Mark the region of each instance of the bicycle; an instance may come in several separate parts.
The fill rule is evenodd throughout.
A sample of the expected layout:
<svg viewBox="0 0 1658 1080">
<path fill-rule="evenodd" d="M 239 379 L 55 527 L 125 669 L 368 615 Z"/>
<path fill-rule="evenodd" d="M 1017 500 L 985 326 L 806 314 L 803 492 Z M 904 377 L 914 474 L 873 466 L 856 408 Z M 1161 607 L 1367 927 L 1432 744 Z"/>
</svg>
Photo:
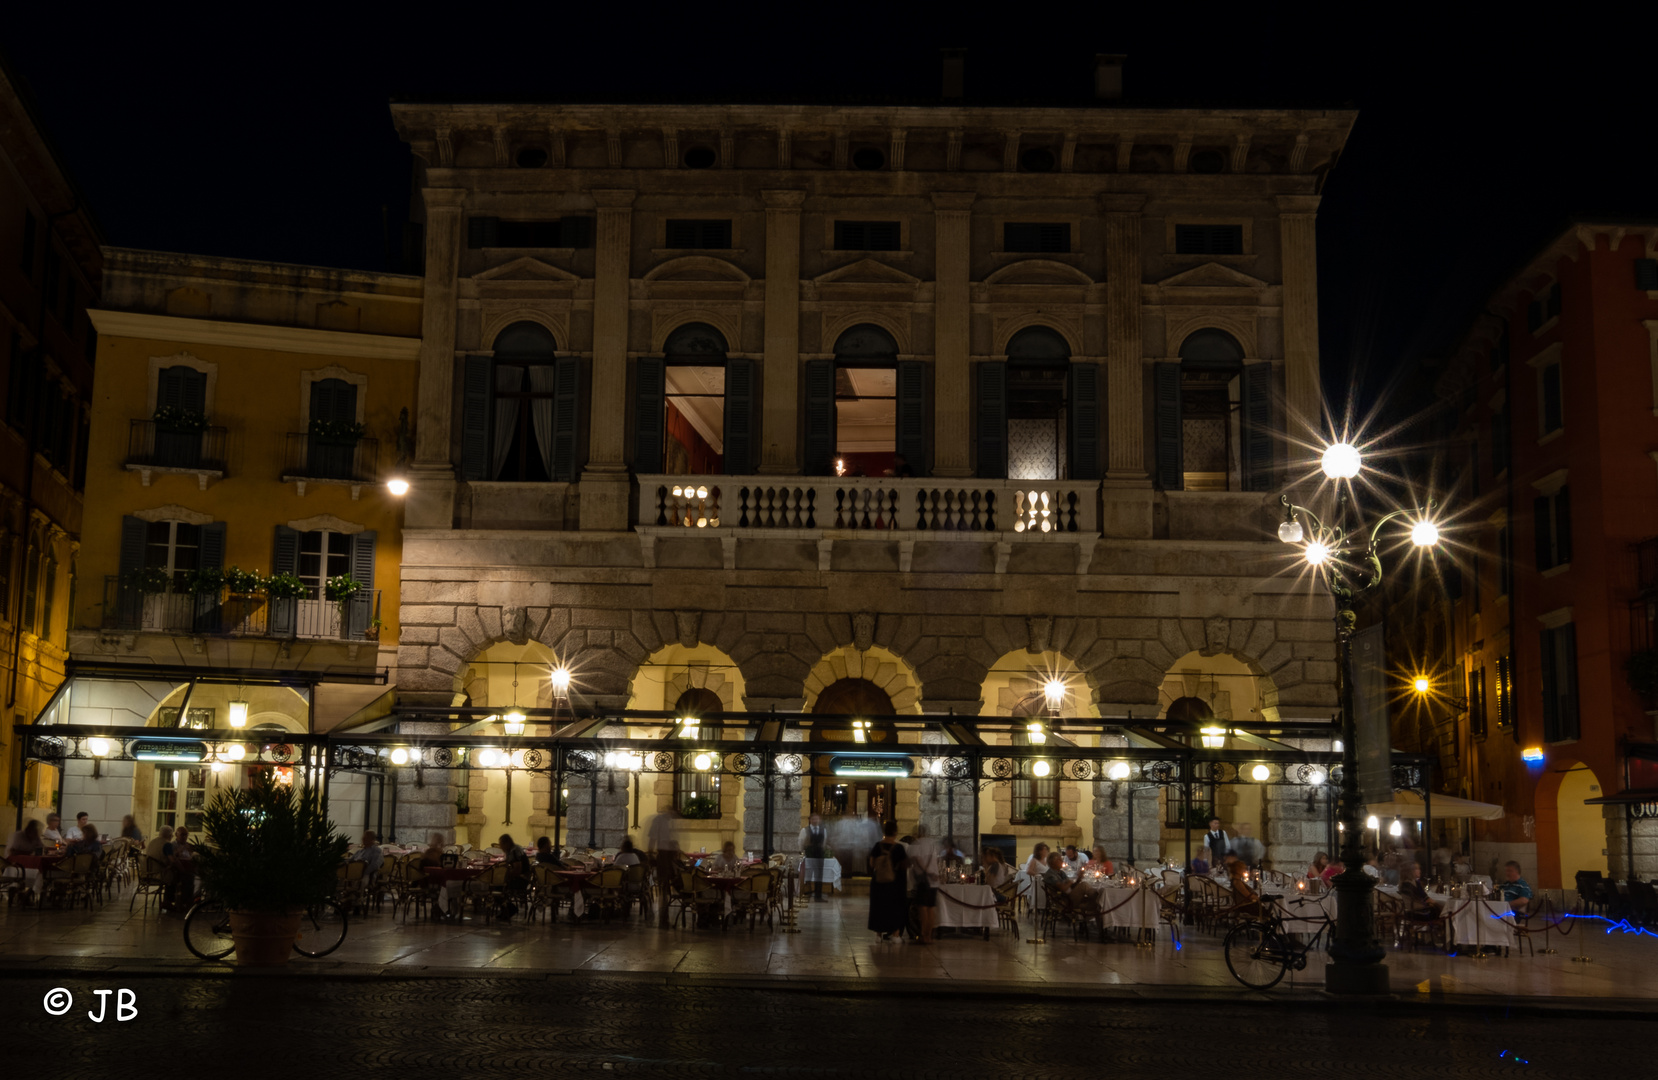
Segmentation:
<svg viewBox="0 0 1658 1080">
<path fill-rule="evenodd" d="M 1292 934 L 1284 930 L 1282 910 L 1273 902 L 1281 898 L 1274 896 L 1263 896 L 1260 901 L 1264 916 L 1257 920 L 1240 923 L 1228 932 L 1223 945 L 1227 966 L 1236 979 L 1252 989 L 1265 990 L 1273 988 L 1289 970 L 1301 971 L 1306 968 L 1308 954 L 1320 944 L 1333 922 L 1328 920 L 1304 943 L 1297 943 Z"/>
<path fill-rule="evenodd" d="M 202 897 L 191 907 L 185 918 L 183 930 L 186 945 L 193 954 L 204 960 L 213 961 L 222 960 L 235 949 L 230 927 L 230 913 L 221 902 L 211 897 Z M 293 948 L 303 956 L 318 958 L 332 953 L 343 943 L 348 929 L 348 915 L 345 909 L 330 899 L 311 906 L 302 915 Z"/>
</svg>

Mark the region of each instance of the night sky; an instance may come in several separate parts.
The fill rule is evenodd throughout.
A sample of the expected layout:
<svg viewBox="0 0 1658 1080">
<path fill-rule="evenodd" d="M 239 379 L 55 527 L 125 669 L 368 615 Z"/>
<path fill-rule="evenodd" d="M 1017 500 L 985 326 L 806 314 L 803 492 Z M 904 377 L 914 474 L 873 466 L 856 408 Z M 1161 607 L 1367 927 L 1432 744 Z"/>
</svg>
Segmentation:
<svg viewBox="0 0 1658 1080">
<path fill-rule="evenodd" d="M 1651 24 L 1488 7 L 1484 23 L 1449 21 L 1440 6 L 1347 23 L 1330 6 L 1219 21 L 1195 6 L 1162 6 L 1168 17 L 1124 16 L 1107 4 L 926 7 L 813 5 L 824 26 L 796 27 L 793 5 L 594 5 L 624 14 L 590 19 L 563 5 L 510 6 L 386 5 L 377 17 L 297 4 L 250 22 L 229 5 L 114 8 L 38 3 L 9 7 L 0 42 L 32 90 L 40 116 L 113 245 L 388 270 L 386 225 L 395 239 L 408 208 L 409 158 L 388 117 L 389 98 L 499 99 L 928 97 L 938 93 L 940 46 L 966 45 L 968 99 L 1089 99 L 1094 52 L 1125 52 L 1127 104 L 1357 107 L 1360 116 L 1345 154 L 1326 185 L 1320 216 L 1321 335 L 1327 390 L 1337 407 L 1350 386 L 1364 409 L 1455 338 L 1496 285 L 1573 214 L 1657 216 L 1653 108 L 1658 92 Z M 1405 379 L 1390 396 L 1409 409 L 1422 381 Z"/>
</svg>

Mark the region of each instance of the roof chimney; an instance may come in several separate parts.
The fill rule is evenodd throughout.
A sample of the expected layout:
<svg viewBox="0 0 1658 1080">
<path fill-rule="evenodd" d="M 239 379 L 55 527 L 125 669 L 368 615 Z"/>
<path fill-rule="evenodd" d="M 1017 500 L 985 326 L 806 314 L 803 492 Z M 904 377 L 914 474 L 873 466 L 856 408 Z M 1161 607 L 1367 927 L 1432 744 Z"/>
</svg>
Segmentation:
<svg viewBox="0 0 1658 1080">
<path fill-rule="evenodd" d="M 1096 98 L 1103 101 L 1121 101 L 1123 94 L 1123 68 L 1126 58 L 1125 54 L 1096 54 L 1094 72 L 1094 90 Z"/>
<path fill-rule="evenodd" d="M 942 63 L 941 99 L 958 101 L 963 98 L 964 80 L 965 48 L 946 48 L 941 50 Z"/>
</svg>

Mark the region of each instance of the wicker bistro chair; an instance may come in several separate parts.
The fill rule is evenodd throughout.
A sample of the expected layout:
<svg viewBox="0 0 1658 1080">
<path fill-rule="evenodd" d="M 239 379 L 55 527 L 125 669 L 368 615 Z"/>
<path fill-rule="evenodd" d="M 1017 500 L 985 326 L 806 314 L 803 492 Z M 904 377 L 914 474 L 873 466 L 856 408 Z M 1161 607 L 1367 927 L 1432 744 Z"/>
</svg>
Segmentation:
<svg viewBox="0 0 1658 1080">
<path fill-rule="evenodd" d="M 999 928 L 1017 933 L 1019 908 L 1025 889 L 1014 885 L 1010 877 L 1007 891 L 996 891 L 996 911 Z"/>
<path fill-rule="evenodd" d="M 360 862 L 347 862 L 336 868 L 335 902 L 346 909 L 355 909 L 360 906 L 365 884 L 364 879 L 367 864 Z"/>
<path fill-rule="evenodd" d="M 699 927 L 712 919 L 717 919 L 724 926 L 721 895 L 719 890 L 709 883 L 705 874 L 695 871 L 681 871 L 679 885 L 670 894 L 670 906 L 679 908 L 674 923 L 676 927 L 690 914 L 693 920 L 693 926 Z"/>
<path fill-rule="evenodd" d="M 626 867 L 622 883 L 622 895 L 625 915 L 636 903 L 642 918 L 652 910 L 652 892 L 649 868 L 644 862 Z"/>
<path fill-rule="evenodd" d="M 400 866 L 401 882 L 394 902 L 393 913 L 395 917 L 397 905 L 401 904 L 403 908 L 403 918 L 406 922 L 411 909 L 417 909 L 421 916 L 425 915 L 429 906 L 435 907 L 438 893 L 444 887 L 443 883 L 434 880 L 424 872 L 419 860 L 419 855 L 408 857 Z"/>
<path fill-rule="evenodd" d="M 770 929 L 774 926 L 773 915 L 779 875 L 767 870 L 748 874 L 735 891 L 733 897 L 737 916 L 747 915 L 750 929 L 754 930 L 757 920 L 763 918 Z"/>
<path fill-rule="evenodd" d="M 28 885 L 24 868 L 15 866 L 4 858 L 0 856 L 0 892 L 5 895 L 8 906 L 12 906 L 21 898 L 26 901 L 33 892 Z"/>
<path fill-rule="evenodd" d="M 66 858 L 50 869 L 42 872 L 43 900 L 50 900 L 54 907 L 60 903 L 72 907 L 80 903 L 90 910 L 93 893 L 93 879 L 95 872 L 96 856 L 91 854 L 78 854 Z"/>
<path fill-rule="evenodd" d="M 172 870 L 164 861 L 150 856 L 145 856 L 143 868 L 138 877 L 138 885 L 129 901 L 129 914 L 133 905 L 141 896 L 145 898 L 145 911 L 150 906 L 150 899 L 154 899 L 158 907 L 164 898 L 167 886 L 172 876 Z"/>
<path fill-rule="evenodd" d="M 1373 915 L 1376 935 L 1384 942 L 1390 939 L 1397 944 L 1402 941 L 1405 911 L 1403 903 L 1399 898 L 1380 891 L 1373 891 L 1374 905 Z"/>
<path fill-rule="evenodd" d="M 533 866 L 533 882 L 529 913 L 531 919 L 545 912 L 552 921 L 556 921 L 559 906 L 572 906 L 574 891 L 569 881 L 557 875 L 552 867 L 542 864 Z"/>
<path fill-rule="evenodd" d="M 611 867 L 601 871 L 590 880 L 591 899 L 601 918 L 607 918 L 618 913 L 625 916 L 630 906 L 631 902 L 624 888 L 628 868 Z"/>
<path fill-rule="evenodd" d="M 1157 916 L 1159 923 L 1168 927 L 1171 941 L 1179 943 L 1181 939 L 1180 929 L 1185 919 L 1186 907 L 1179 889 L 1159 889 L 1151 888 L 1152 893 L 1157 899 Z"/>
</svg>

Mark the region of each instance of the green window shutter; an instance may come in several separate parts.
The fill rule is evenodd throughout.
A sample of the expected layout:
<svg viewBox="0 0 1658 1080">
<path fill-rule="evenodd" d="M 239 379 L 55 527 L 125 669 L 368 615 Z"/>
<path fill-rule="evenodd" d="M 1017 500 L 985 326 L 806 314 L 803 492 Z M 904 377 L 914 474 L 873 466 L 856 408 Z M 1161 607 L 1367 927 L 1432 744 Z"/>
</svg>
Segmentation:
<svg viewBox="0 0 1658 1080">
<path fill-rule="evenodd" d="M 1272 366 L 1270 362 L 1244 364 L 1241 376 L 1241 399 L 1243 488 L 1247 491 L 1272 491 L 1275 487 L 1273 452 L 1272 383 Z"/>
<path fill-rule="evenodd" d="M 1651 291 L 1658 290 L 1658 259 L 1635 259 L 1634 264 L 1635 286 L 1637 290 Z"/>
<path fill-rule="evenodd" d="M 226 524 L 221 522 L 202 525 L 199 535 L 198 568 L 203 569 L 223 569 L 226 532 Z M 202 633 L 218 633 L 221 625 L 220 613 L 221 597 L 219 590 L 195 594 L 193 624 L 195 631 Z"/>
<path fill-rule="evenodd" d="M 1070 479 L 1094 480 L 1100 477 L 1100 455 L 1101 431 L 1099 366 L 1091 363 L 1071 363 L 1068 368 L 1066 433 L 1067 441 L 1067 464 Z"/>
<path fill-rule="evenodd" d="M 1538 571 L 1550 569 L 1555 564 L 1553 559 L 1554 547 L 1551 534 L 1552 514 L 1549 497 L 1541 496 L 1534 498 L 1533 520 L 1535 544 L 1535 564 Z"/>
<path fill-rule="evenodd" d="M 726 475 L 745 476 L 756 472 L 758 412 L 761 396 L 758 390 L 758 363 L 749 359 L 727 360 L 725 370 L 724 437 L 723 467 Z"/>
<path fill-rule="evenodd" d="M 498 241 L 499 227 L 499 219 L 492 216 L 476 216 L 468 218 L 468 246 L 473 249 L 496 246 Z"/>
<path fill-rule="evenodd" d="M 1555 495 L 1553 500 L 1555 536 L 1555 565 L 1563 565 L 1570 563 L 1573 557 L 1569 489 L 1568 485 L 1562 487 Z"/>
<path fill-rule="evenodd" d="M 286 526 L 277 525 L 275 529 L 273 546 L 272 573 L 295 575 L 298 570 L 298 551 L 300 534 L 295 530 Z M 272 597 L 267 602 L 268 632 L 275 636 L 293 636 L 297 627 L 297 599 Z"/>
<path fill-rule="evenodd" d="M 1557 739 L 1564 740 L 1578 739 L 1580 733 L 1577 654 L 1575 624 L 1569 623 L 1555 630 L 1556 640 L 1555 653 L 1559 671 L 1557 682 L 1559 695 Z"/>
<path fill-rule="evenodd" d="M 1545 742 L 1558 741 L 1559 721 L 1559 687 L 1556 650 L 1556 638 L 1553 630 L 1543 630 L 1540 634 L 1540 664 L 1542 679 L 1542 720 L 1543 738 Z"/>
<path fill-rule="evenodd" d="M 931 373 L 930 366 L 923 361 L 899 361 L 896 366 L 896 430 L 895 447 L 897 454 L 904 457 L 914 475 L 919 477 L 928 475 L 927 391 Z"/>
<path fill-rule="evenodd" d="M 310 418 L 315 421 L 355 423 L 358 386 L 339 379 L 324 379 L 311 383 Z"/>
<path fill-rule="evenodd" d="M 206 374 L 193 368 L 182 366 L 173 366 L 162 370 L 158 375 L 157 408 L 168 407 L 185 410 L 205 415 L 205 396 Z"/>
<path fill-rule="evenodd" d="M 355 640 L 363 639 L 373 615 L 374 605 L 375 551 L 378 532 L 374 530 L 366 530 L 352 536 L 349 564 L 351 577 L 361 586 L 346 603 L 343 622 L 346 637 Z"/>
<path fill-rule="evenodd" d="M 977 477 L 990 479 L 1005 478 L 1007 471 L 1007 430 L 1008 426 L 1007 365 L 1005 361 L 982 361 L 977 364 L 977 414 L 976 419 Z"/>
<path fill-rule="evenodd" d="M 119 559 L 118 610 L 113 613 L 116 628 L 137 630 L 142 625 L 143 595 L 137 588 L 128 587 L 129 576 L 145 567 L 148 530 L 149 522 L 130 516 L 123 516 L 121 520 Z"/>
<path fill-rule="evenodd" d="M 1183 490 L 1183 450 L 1180 364 L 1174 362 L 1159 362 L 1154 365 L 1154 393 L 1156 484 L 1166 491 Z"/>
<path fill-rule="evenodd" d="M 579 358 L 563 357 L 554 361 L 553 450 L 550 471 L 552 481 L 565 482 L 576 482 L 580 469 L 578 437 L 580 428 L 581 362 Z"/>
<path fill-rule="evenodd" d="M 831 360 L 814 360 L 805 362 L 803 384 L 804 410 L 803 440 L 804 444 L 804 471 L 806 475 L 819 476 L 832 474 L 836 439 L 835 366 Z"/>
<path fill-rule="evenodd" d="M 633 468 L 636 474 L 649 474 L 660 473 L 664 466 L 665 386 L 665 361 L 658 357 L 640 357 L 636 362 L 634 412 L 634 441 Z"/>
<path fill-rule="evenodd" d="M 461 413 L 461 476 L 463 480 L 478 481 L 489 479 L 490 447 L 489 436 L 493 383 L 493 366 L 490 357 L 468 356 L 464 360 L 463 381 L 463 397 Z"/>
</svg>

